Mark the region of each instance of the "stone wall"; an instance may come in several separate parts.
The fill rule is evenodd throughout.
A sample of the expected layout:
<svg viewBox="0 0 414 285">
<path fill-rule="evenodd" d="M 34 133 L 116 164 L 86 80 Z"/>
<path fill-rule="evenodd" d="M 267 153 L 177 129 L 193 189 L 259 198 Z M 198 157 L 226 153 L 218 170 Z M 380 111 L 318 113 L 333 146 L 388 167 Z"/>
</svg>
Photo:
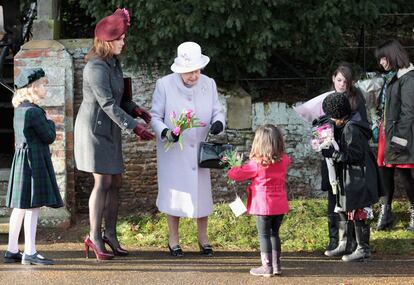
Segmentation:
<svg viewBox="0 0 414 285">
<path fill-rule="evenodd" d="M 282 128 L 285 135 L 287 152 L 292 159 L 293 163 L 288 173 L 288 193 L 290 198 L 320 196 L 319 160 L 317 156 L 311 152 L 308 144 L 310 126 L 306 124 L 300 119 L 289 105 L 279 102 L 252 104 L 250 96 L 240 89 L 227 90 L 219 88 L 220 99 L 227 113 L 228 134 L 228 140 L 247 156 L 251 145 L 255 128 L 264 123 L 274 123 Z M 156 155 L 155 142 L 143 142 L 138 140 L 137 136 L 123 133 L 123 151 L 126 170 L 123 177 L 123 186 L 120 192 L 120 214 L 130 214 L 138 212 L 156 212 L 155 203 L 157 192 L 156 167 Z M 75 119 L 82 99 L 82 71 L 85 64 L 83 57 L 91 44 L 90 40 L 75 41 L 71 40 L 62 40 L 61 43 L 66 46 L 74 61 L 74 111 Z M 156 74 L 149 77 L 146 69 L 135 73 L 125 72 L 125 76 L 131 77 L 133 86 L 133 100 L 149 110 L 156 79 L 162 75 Z M 88 198 L 93 185 L 92 175 L 75 170 L 75 182 L 74 193 L 68 193 L 71 202 L 79 213 L 88 213 Z M 212 177 L 213 193 L 215 202 L 224 201 L 229 201 L 234 198 L 234 189 L 229 189 L 224 172 L 220 170 L 212 170 Z M 236 189 L 241 196 L 245 196 L 246 183 L 236 186 Z M 226 137 L 222 135 L 214 139 L 225 141 Z"/>
<path fill-rule="evenodd" d="M 73 74 L 74 78 L 73 83 L 73 89 L 72 120 L 72 128 L 73 128 L 75 120 L 82 98 L 82 74 L 85 63 L 84 57 L 92 43 L 92 40 L 88 39 L 82 39 L 78 40 L 61 40 L 60 43 L 65 46 L 68 52 L 72 56 L 73 64 Z M 81 173 L 76 170 L 75 166 L 73 148 L 74 143 L 73 130 L 71 134 L 67 139 L 67 144 L 71 146 L 70 158 L 67 163 L 71 174 L 68 178 L 68 185 L 66 202 L 72 213 L 75 213 L 78 209 L 76 201 L 81 199 L 77 193 L 81 193 L 81 191 L 77 191 L 78 181 L 83 181 L 80 179 Z M 80 182 L 80 186 L 85 184 L 89 185 L 94 182 L 91 180 L 87 182 Z M 88 195 L 84 197 L 88 198 Z"/>
</svg>

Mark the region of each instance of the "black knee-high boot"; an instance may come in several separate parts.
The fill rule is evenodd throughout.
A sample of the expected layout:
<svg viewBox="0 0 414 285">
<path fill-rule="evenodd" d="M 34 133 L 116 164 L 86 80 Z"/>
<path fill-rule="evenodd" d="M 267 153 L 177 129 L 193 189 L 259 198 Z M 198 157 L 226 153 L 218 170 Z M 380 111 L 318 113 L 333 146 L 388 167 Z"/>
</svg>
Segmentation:
<svg viewBox="0 0 414 285">
<path fill-rule="evenodd" d="M 326 248 L 327 251 L 335 249 L 338 245 L 338 227 L 337 214 L 336 213 L 328 215 L 328 227 L 329 239 L 329 243 L 327 247 Z"/>
<path fill-rule="evenodd" d="M 393 226 L 394 219 L 392 215 L 391 208 L 394 192 L 394 176 L 395 168 L 379 167 L 379 172 L 382 177 L 382 179 L 384 190 L 384 196 L 382 197 L 381 208 L 377 224 L 377 230 L 384 230 L 389 229 Z"/>
<path fill-rule="evenodd" d="M 346 253 L 347 249 L 347 222 L 349 221 L 343 221 L 343 220 L 338 222 L 339 229 L 338 231 L 339 235 L 338 246 L 332 250 L 326 250 L 324 254 L 327 256 L 331 257 L 340 256 Z"/>
<path fill-rule="evenodd" d="M 391 210 L 391 205 L 386 204 L 382 204 L 381 207 L 381 209 L 379 215 L 377 226 L 377 230 L 382 230 L 389 229 L 392 227 L 394 220 Z"/>
<path fill-rule="evenodd" d="M 342 260 L 347 262 L 354 261 L 363 261 L 371 258 L 371 253 L 369 245 L 370 233 L 370 229 L 369 225 L 366 224 L 366 221 L 354 221 L 355 233 L 356 235 L 357 247 L 354 252 L 348 255 L 343 255 Z"/>
</svg>

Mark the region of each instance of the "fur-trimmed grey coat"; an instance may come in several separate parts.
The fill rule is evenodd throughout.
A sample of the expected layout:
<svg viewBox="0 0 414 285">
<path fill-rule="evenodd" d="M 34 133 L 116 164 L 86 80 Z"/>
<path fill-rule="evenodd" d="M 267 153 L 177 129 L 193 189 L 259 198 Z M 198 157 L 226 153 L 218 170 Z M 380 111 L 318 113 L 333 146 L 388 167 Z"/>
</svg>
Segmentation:
<svg viewBox="0 0 414 285">
<path fill-rule="evenodd" d="M 384 121 L 386 140 L 386 146 L 384 156 L 384 160 L 386 164 L 414 164 L 414 79 L 414 67 L 411 63 L 408 68 L 398 70 L 397 74 L 391 81 L 387 89 L 385 105 Z"/>
<path fill-rule="evenodd" d="M 74 148 L 76 167 L 80 170 L 88 172 L 106 174 L 120 174 L 124 171 L 122 151 L 121 130 L 125 130 L 130 132 L 136 127 L 137 121 L 131 116 L 133 108 L 137 106 L 133 101 L 123 101 L 122 97 L 124 90 L 123 73 L 119 62 L 115 57 L 107 60 L 97 57 L 93 57 L 86 65 L 83 72 L 83 99 L 76 119 L 74 133 Z"/>
</svg>

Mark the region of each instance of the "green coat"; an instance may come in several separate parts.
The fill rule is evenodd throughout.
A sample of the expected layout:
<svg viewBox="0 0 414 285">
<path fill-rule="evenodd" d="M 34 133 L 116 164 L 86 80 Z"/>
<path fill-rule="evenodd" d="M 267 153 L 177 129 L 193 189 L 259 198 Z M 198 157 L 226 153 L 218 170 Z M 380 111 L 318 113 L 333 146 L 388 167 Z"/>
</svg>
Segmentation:
<svg viewBox="0 0 414 285">
<path fill-rule="evenodd" d="M 64 205 L 60 195 L 51 158 L 49 146 L 55 140 L 56 136 L 55 126 L 53 121 L 47 119 L 43 109 L 36 105 L 25 101 L 15 109 L 14 118 L 15 141 L 16 145 L 8 187 L 6 206 L 12 208 L 19 208 L 23 209 L 47 206 L 56 208 Z"/>
</svg>

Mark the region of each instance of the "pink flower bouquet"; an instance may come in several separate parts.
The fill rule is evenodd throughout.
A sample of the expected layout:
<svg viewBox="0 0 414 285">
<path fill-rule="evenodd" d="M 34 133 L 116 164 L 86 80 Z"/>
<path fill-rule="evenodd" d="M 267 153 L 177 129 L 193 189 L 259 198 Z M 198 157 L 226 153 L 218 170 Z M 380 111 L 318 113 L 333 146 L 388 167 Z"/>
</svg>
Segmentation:
<svg viewBox="0 0 414 285">
<path fill-rule="evenodd" d="M 326 149 L 330 147 L 332 145 L 337 146 L 337 145 L 334 139 L 334 130 L 332 125 L 327 123 L 322 125 L 313 127 L 312 130 L 311 148 L 316 151 L 321 151 L 322 149 Z"/>
<path fill-rule="evenodd" d="M 177 115 L 175 111 L 171 112 L 170 115 L 170 119 L 174 127 L 173 126 L 172 132 L 175 136 L 179 136 L 178 142 L 181 149 L 182 151 L 183 147 L 183 135 L 182 135 L 185 130 L 198 127 L 205 127 L 206 125 L 205 123 L 200 121 L 200 119 L 196 117 L 194 112 L 190 109 L 184 109 L 177 119 Z M 173 144 L 175 142 L 167 142 L 165 145 L 165 151 L 168 151 Z"/>
<path fill-rule="evenodd" d="M 225 166 L 224 170 L 226 171 L 233 167 L 238 167 L 242 165 L 244 157 L 243 153 L 238 152 L 235 148 L 235 150 L 228 150 L 224 152 L 222 157 L 221 159 L 221 163 Z M 230 185 L 234 185 L 235 183 L 236 182 L 228 178 L 227 183 Z"/>
</svg>

